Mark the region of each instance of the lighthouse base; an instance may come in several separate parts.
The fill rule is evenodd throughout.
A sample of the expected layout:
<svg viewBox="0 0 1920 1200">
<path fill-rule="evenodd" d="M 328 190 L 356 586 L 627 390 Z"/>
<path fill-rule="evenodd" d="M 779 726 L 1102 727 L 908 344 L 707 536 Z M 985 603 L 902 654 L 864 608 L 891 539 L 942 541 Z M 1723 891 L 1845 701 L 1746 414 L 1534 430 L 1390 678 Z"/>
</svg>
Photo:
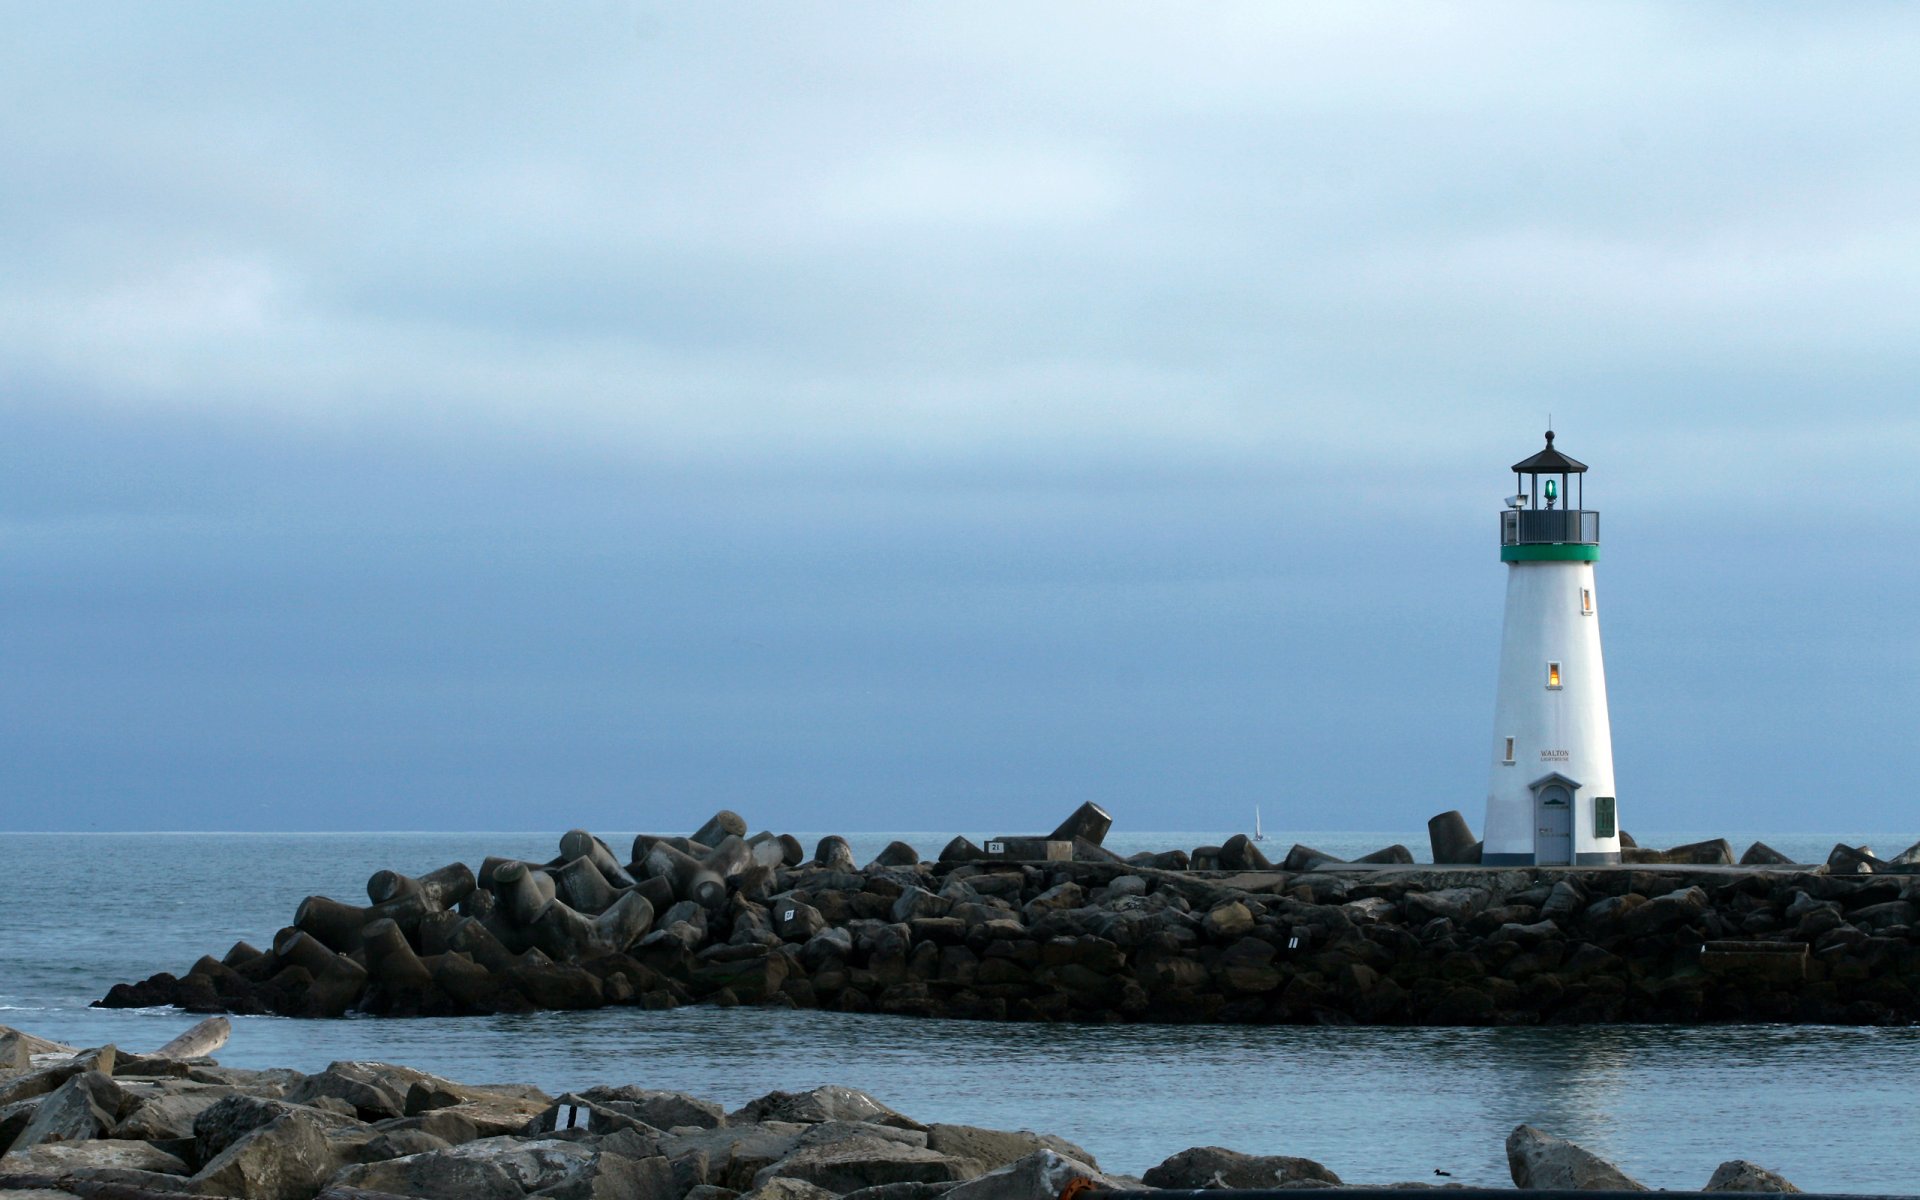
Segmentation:
<svg viewBox="0 0 1920 1200">
<path fill-rule="evenodd" d="M 1528 853 L 1483 853 L 1480 861 L 1482 866 L 1535 866 L 1535 855 Z M 1594 866 L 1619 865 L 1622 861 L 1621 853 L 1615 851 L 1587 852 L 1575 854 L 1573 866 Z"/>
</svg>

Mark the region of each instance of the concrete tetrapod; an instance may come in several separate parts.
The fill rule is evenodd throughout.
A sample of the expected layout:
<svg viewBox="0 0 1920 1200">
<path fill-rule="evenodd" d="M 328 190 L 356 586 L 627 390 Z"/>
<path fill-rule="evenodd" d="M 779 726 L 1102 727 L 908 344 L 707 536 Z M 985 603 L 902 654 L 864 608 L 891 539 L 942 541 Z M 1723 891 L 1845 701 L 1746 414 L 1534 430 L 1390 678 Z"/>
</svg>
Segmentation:
<svg viewBox="0 0 1920 1200">
<path fill-rule="evenodd" d="M 710 846 L 715 846 L 724 838 L 730 836 L 744 838 L 748 832 L 747 823 L 738 813 L 724 809 L 717 812 L 692 835 L 692 840 Z"/>
<path fill-rule="evenodd" d="M 631 888 L 615 886 L 588 855 L 571 859 L 552 873 L 556 881 L 557 896 L 578 912 L 595 916 L 604 911 Z"/>
<path fill-rule="evenodd" d="M 456 862 L 415 878 L 390 870 L 376 871 L 368 880 L 367 889 L 370 900 L 376 905 L 395 900 L 405 895 L 420 895 L 431 909 L 446 909 L 455 906 L 475 889 L 475 876 L 465 864 Z"/>
<path fill-rule="evenodd" d="M 676 899 L 693 901 L 707 908 L 716 908 L 725 902 L 727 890 L 724 878 L 704 863 L 662 841 L 655 844 L 646 857 L 644 868 L 649 874 L 667 879 L 671 883 Z"/>
<path fill-rule="evenodd" d="M 521 926 L 529 925 L 544 905 L 556 897 L 557 889 L 552 877 L 545 872 L 520 861 L 503 861 L 492 869 L 491 879 L 502 913 L 512 923 Z"/>
<path fill-rule="evenodd" d="M 562 859 L 588 858 L 612 887 L 631 887 L 635 881 L 618 862 L 605 842 L 583 829 L 573 829 L 563 835 L 559 843 Z"/>
</svg>

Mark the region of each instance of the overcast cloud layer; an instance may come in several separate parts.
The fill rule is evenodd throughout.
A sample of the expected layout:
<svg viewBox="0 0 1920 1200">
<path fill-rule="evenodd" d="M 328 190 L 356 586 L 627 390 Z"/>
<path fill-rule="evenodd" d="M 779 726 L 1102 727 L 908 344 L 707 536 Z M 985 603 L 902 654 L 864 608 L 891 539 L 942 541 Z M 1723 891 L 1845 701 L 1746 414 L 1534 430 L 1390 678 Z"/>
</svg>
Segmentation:
<svg viewBox="0 0 1920 1200">
<path fill-rule="evenodd" d="M 1629 830 L 1908 830 L 1920 692 L 1913 458 L 1920 447 L 1920 11 L 1908 6 L 1590 5 L 21 5 L 0 22 L 0 829 L 683 828 L 724 803 L 773 828 L 1017 830 L 1095 797 L 1131 829 L 1276 828 L 1412 829 L 1449 806 L 1481 815 L 1503 582 L 1493 514 L 1550 413 L 1605 517 L 1600 579 L 1623 819 Z"/>
</svg>

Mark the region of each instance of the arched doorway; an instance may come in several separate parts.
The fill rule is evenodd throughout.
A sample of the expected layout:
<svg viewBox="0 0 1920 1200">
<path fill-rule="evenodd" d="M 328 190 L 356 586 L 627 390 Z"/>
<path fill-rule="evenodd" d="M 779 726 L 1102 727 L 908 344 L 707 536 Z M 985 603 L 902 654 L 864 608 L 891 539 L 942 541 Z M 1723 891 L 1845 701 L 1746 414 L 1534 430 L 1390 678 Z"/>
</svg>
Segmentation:
<svg viewBox="0 0 1920 1200">
<path fill-rule="evenodd" d="M 1535 865 L 1572 865 L 1573 791 L 1565 781 L 1556 778 L 1542 783 L 1535 790 L 1536 829 L 1535 840 Z"/>
</svg>

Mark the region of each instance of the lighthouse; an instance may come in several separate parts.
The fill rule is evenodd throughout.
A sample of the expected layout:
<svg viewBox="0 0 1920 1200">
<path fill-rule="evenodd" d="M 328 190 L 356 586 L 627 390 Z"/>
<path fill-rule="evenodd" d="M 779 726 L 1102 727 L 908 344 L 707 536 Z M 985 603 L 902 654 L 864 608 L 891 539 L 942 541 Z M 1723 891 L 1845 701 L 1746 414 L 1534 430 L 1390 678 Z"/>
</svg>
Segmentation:
<svg viewBox="0 0 1920 1200">
<path fill-rule="evenodd" d="M 1620 862 L 1621 850 L 1595 572 L 1599 551 L 1599 513 L 1584 506 L 1584 464 L 1555 448 L 1553 431 L 1547 431 L 1545 448 L 1513 466 L 1517 488 L 1500 514 L 1501 553 L 1507 580 L 1482 863 L 1492 865 L 1591 865 Z"/>
</svg>

